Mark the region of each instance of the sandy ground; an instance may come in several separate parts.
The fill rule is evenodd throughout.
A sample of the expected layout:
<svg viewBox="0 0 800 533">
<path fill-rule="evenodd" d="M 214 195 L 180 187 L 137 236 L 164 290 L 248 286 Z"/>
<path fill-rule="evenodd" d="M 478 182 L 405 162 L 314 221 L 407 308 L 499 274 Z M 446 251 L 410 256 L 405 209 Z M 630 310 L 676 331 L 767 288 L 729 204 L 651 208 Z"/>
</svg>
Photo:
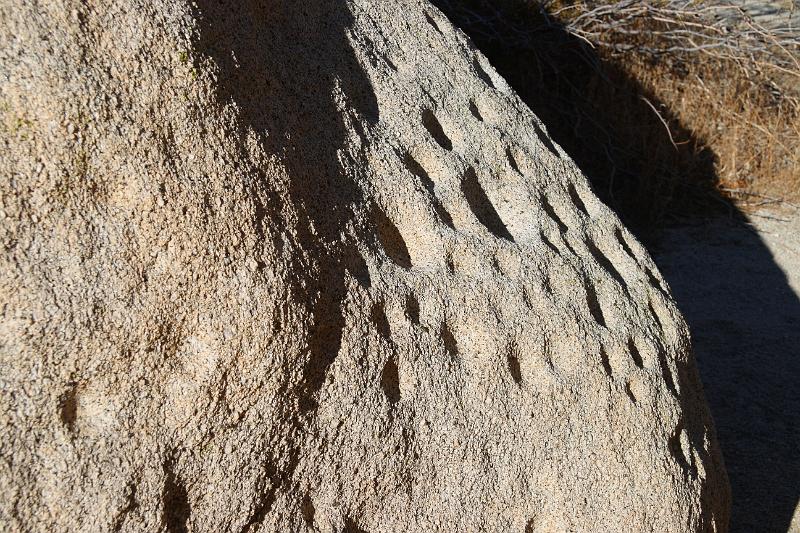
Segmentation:
<svg viewBox="0 0 800 533">
<path fill-rule="evenodd" d="M 764 213 L 752 217 L 748 224 L 725 221 L 706 222 L 669 229 L 657 245 L 654 254 L 691 328 L 698 362 L 706 393 L 715 420 L 733 491 L 732 532 L 800 532 L 800 380 L 800 209 L 787 209 L 779 213 Z"/>
<path fill-rule="evenodd" d="M 775 29 L 779 28 L 788 34 L 800 32 L 800 0 L 733 0 L 733 3 L 739 6 L 758 24 L 766 28 Z M 732 20 L 738 18 L 732 13 L 727 13 Z"/>
</svg>

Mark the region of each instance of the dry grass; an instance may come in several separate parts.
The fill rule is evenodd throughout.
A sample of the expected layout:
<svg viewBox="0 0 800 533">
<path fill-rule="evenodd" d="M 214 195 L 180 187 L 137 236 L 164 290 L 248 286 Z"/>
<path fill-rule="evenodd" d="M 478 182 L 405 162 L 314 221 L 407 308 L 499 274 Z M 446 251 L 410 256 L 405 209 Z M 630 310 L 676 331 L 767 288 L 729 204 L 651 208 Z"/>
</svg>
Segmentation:
<svg viewBox="0 0 800 533">
<path fill-rule="evenodd" d="M 616 63 L 658 99 L 682 125 L 692 131 L 701 143 L 714 151 L 718 190 L 747 207 L 763 205 L 784 198 L 796 201 L 800 191 L 800 33 L 779 23 L 768 27 L 757 22 L 739 7 L 728 1 L 604 1 L 542 2 L 533 7 L 543 8 L 564 24 L 565 29 L 598 49 L 603 57 Z M 665 120 L 667 131 L 672 132 Z"/>
<path fill-rule="evenodd" d="M 688 66 L 685 73 L 677 73 L 670 66 L 654 65 L 644 62 L 631 62 L 628 67 L 630 72 L 662 102 L 681 123 L 715 154 L 714 168 L 718 179 L 715 187 L 725 196 L 737 201 L 739 206 L 751 208 L 781 201 L 796 202 L 800 196 L 800 101 L 784 92 L 773 93 L 769 85 L 756 83 L 752 78 L 735 76 L 726 77 L 719 74 L 731 68 L 723 62 L 710 62 Z M 682 138 L 675 142 L 685 142 Z"/>
<path fill-rule="evenodd" d="M 800 36 L 775 28 L 764 28 L 723 0 L 697 2 L 670 0 L 601 1 L 593 0 L 434 0 L 456 24 L 467 32 L 547 126 L 552 136 L 569 152 L 593 182 L 596 192 L 632 225 L 644 230 L 658 226 L 666 219 L 736 211 L 734 206 L 751 207 L 782 200 L 799 201 L 800 189 Z"/>
</svg>

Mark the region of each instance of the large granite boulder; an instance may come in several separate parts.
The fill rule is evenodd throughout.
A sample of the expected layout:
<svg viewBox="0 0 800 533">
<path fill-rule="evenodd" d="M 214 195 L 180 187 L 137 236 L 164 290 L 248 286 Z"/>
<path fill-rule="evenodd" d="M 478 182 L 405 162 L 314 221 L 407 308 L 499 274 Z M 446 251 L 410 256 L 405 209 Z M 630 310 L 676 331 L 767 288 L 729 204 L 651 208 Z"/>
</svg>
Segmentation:
<svg viewBox="0 0 800 533">
<path fill-rule="evenodd" d="M 647 252 L 596 197 L 575 165 L 470 42 L 430 5 L 419 0 L 351 1 L 13 0 L 0 5 L 0 443 L 0 529 L 7 531 L 312 531 L 333 532 L 444 531 L 726 531 L 729 488 L 691 353 L 688 330 Z"/>
</svg>

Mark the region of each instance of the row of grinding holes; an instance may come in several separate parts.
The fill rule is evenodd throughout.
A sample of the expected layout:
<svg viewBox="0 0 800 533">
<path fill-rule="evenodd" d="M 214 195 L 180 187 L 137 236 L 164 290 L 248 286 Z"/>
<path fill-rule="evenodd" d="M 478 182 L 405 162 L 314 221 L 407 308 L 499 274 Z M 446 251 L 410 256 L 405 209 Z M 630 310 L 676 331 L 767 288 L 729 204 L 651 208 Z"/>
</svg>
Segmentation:
<svg viewBox="0 0 800 533">
<path fill-rule="evenodd" d="M 395 353 L 392 350 L 381 372 L 380 385 L 387 399 L 392 406 L 401 400 L 402 395 L 398 365 Z M 391 343 L 392 339 L 391 329 L 382 304 L 376 304 L 372 306 L 371 320 L 381 336 Z M 440 335 L 445 353 L 454 360 L 459 357 L 459 349 L 455 338 L 447 322 L 443 321 L 440 327 Z M 507 357 L 508 368 L 512 378 L 517 385 L 522 385 L 522 379 L 520 363 L 516 354 L 512 350 Z M 419 301 L 412 295 L 408 295 L 405 302 L 406 306 L 406 315 L 413 324 L 419 324 Z"/>
<path fill-rule="evenodd" d="M 493 234 L 498 237 L 513 241 L 514 239 L 497 213 L 480 184 L 474 171 L 471 167 L 465 173 L 462 183 L 462 190 L 469 206 L 476 218 Z M 376 226 L 378 239 L 387 256 L 394 262 L 405 269 L 410 269 L 412 265 L 412 259 L 406 242 L 398 228 L 384 212 L 376 207 L 373 211 L 373 216 Z M 418 178 L 428 192 L 435 212 L 441 221 L 449 227 L 455 229 L 452 218 L 436 195 L 434 183 L 423 167 L 409 154 L 404 154 L 405 167 Z"/>
<path fill-rule="evenodd" d="M 684 449 L 684 443 L 681 441 L 684 433 L 683 423 L 679 422 L 672 436 L 670 437 L 668 445 L 671 453 L 681 468 L 693 477 L 697 476 L 697 469 L 689 452 Z M 665 354 L 659 354 L 658 358 L 662 374 L 669 391 L 674 397 L 678 398 L 678 393 L 675 387 L 674 379 L 669 369 Z M 628 348 L 635 365 L 639 368 L 643 368 L 644 364 L 638 349 L 632 339 L 629 339 Z M 601 361 L 606 373 L 609 377 L 613 377 L 613 372 L 605 349 L 601 347 L 600 353 Z M 625 392 L 634 404 L 639 402 L 631 388 L 630 381 L 626 381 L 625 386 Z"/>
<path fill-rule="evenodd" d="M 468 205 L 475 216 L 490 232 L 496 236 L 513 242 L 513 237 L 500 217 L 480 183 L 473 167 L 468 167 L 462 178 L 461 188 Z M 450 228 L 455 229 L 452 217 L 435 194 L 435 184 L 425 169 L 409 154 L 404 154 L 403 159 L 406 167 L 412 175 L 416 176 L 429 194 L 434 210 L 440 220 Z"/>
<path fill-rule="evenodd" d="M 473 167 L 468 167 L 462 180 L 462 188 L 471 209 L 480 222 L 496 236 L 513 242 L 514 238 L 508 230 L 480 184 Z M 453 144 L 433 111 L 425 108 L 422 112 L 422 124 L 439 146 L 448 151 L 452 151 Z M 412 173 L 420 178 L 428 191 L 432 193 L 433 184 L 425 170 L 410 155 L 406 155 L 404 159 L 407 167 Z M 573 185 L 569 184 L 570 197 L 578 209 L 588 216 L 588 212 Z M 549 216 L 557 222 L 562 233 L 567 229 L 550 204 L 545 200 L 543 204 Z M 446 212 L 439 201 L 435 200 L 434 207 L 441 218 L 448 226 L 452 227 L 452 218 Z M 521 173 L 519 166 L 510 148 L 506 147 L 505 154 L 510 167 L 517 173 Z M 483 121 L 482 116 L 474 101 L 470 101 L 470 111 L 476 119 Z M 488 79 L 488 76 L 476 60 L 475 65 Z"/>
<path fill-rule="evenodd" d="M 661 373 L 668 390 L 674 397 L 678 398 L 678 392 L 676 388 L 674 379 L 668 363 L 666 355 L 663 350 L 659 350 L 657 357 Z M 633 338 L 629 338 L 627 345 L 627 350 L 635 366 L 639 369 L 644 369 L 645 365 L 640 351 Z M 614 373 L 607 353 L 605 348 L 601 347 L 600 352 L 601 363 L 606 373 L 609 377 L 613 377 Z M 635 404 L 637 400 L 630 387 L 630 383 L 626 382 L 625 388 L 627 394 Z"/>
<path fill-rule="evenodd" d="M 500 238 L 514 242 L 514 238 L 492 204 L 481 184 L 473 167 L 468 167 L 461 181 L 462 191 L 473 214 L 491 233 Z M 433 193 L 434 185 L 427 173 L 411 156 L 406 156 L 406 165 L 412 173 L 418 177 L 434 199 L 434 208 L 442 221 L 452 228 L 452 218 Z M 629 294 L 628 284 L 619 271 L 590 238 L 586 243 L 588 249 L 594 258 L 622 288 L 625 293 Z M 448 150 L 452 150 L 452 143 L 445 133 L 432 111 L 426 109 L 423 113 L 423 124 L 439 145 Z M 605 327 L 606 322 L 594 288 L 587 280 L 586 286 L 587 296 L 590 312 L 597 322 Z M 546 196 L 540 195 L 540 203 L 548 217 L 555 222 L 562 236 L 568 231 L 568 227 L 558 215 Z M 586 216 L 590 215 L 574 184 L 570 183 L 567 188 L 568 195 L 575 207 Z M 649 266 L 644 266 L 649 282 L 663 294 L 667 293 Z M 622 234 L 618 227 L 615 231 L 615 236 L 627 254 L 637 260 Z M 512 169 L 519 172 L 519 167 L 510 149 L 506 149 L 506 156 Z M 544 232 L 540 232 L 541 240 L 552 250 L 558 254 L 558 248 L 545 236 Z M 471 109 L 476 118 L 480 118 L 480 113 L 472 102 Z M 563 243 L 575 254 L 566 239 Z"/>
<path fill-rule="evenodd" d="M 394 404 L 400 401 L 401 395 L 399 373 L 396 356 L 392 353 L 387 360 L 381 373 L 381 387 L 390 403 Z M 377 304 L 373 308 L 371 318 L 381 336 L 390 341 L 392 337 L 391 330 L 383 305 Z M 453 358 L 459 357 L 459 350 L 455 338 L 447 323 L 443 322 L 441 326 L 440 333 L 445 352 Z M 662 376 L 669 391 L 674 397 L 678 396 L 674 378 L 668 364 L 666 356 L 660 349 L 657 357 Z M 508 368 L 512 378 L 516 384 L 521 386 L 523 380 L 518 356 L 511 350 L 507 357 Z M 405 305 L 406 317 L 414 324 L 419 324 L 419 301 L 412 295 L 407 295 Z M 631 337 L 627 344 L 627 351 L 634 365 L 640 369 L 645 369 L 645 362 L 635 341 Z M 606 374 L 612 378 L 614 373 L 607 352 L 602 347 L 600 353 L 601 361 Z M 638 402 L 627 382 L 625 390 L 633 402 Z"/>
<path fill-rule="evenodd" d="M 475 75 L 487 85 L 491 89 L 497 89 L 497 85 L 490 74 L 486 71 L 478 57 L 474 57 L 472 63 L 472 67 Z M 560 155 L 552 142 L 541 128 L 538 123 L 534 122 L 533 125 L 535 131 L 540 140 L 551 153 L 560 158 Z M 469 110 L 476 119 L 482 122 L 485 121 L 474 100 L 470 100 L 469 105 Z M 424 15 L 429 25 L 440 35 L 444 35 L 441 29 L 431 15 L 425 12 Z"/>
<path fill-rule="evenodd" d="M 479 222 L 497 237 L 514 242 L 514 238 L 492 204 L 481 184 L 473 167 L 467 167 L 461 182 L 462 191 L 471 210 Z M 432 197 L 434 208 L 442 221 L 452 228 L 452 218 L 435 195 L 433 182 L 423 167 L 407 153 L 405 163 L 410 172 L 419 178 Z M 607 257 L 592 240 L 587 240 L 587 247 L 594 258 L 619 284 L 627 295 L 629 287 L 623 277 Z M 433 137 L 445 148 L 452 146 L 432 112 L 428 111 L 423 114 L 423 122 Z M 585 284 L 587 293 L 587 301 L 591 314 L 598 323 L 605 327 L 606 323 L 595 289 L 587 280 Z M 540 204 L 550 219 L 554 221 L 562 235 L 568 231 L 568 227 L 558 215 L 545 195 L 540 195 Z M 574 184 L 569 183 L 567 190 L 568 194 L 576 208 L 586 216 L 590 215 Z M 540 232 L 541 239 L 554 253 L 559 253 L 558 249 L 546 236 L 544 232 Z M 512 168 L 518 171 L 518 166 L 511 152 L 508 148 L 506 154 Z M 618 229 L 616 234 L 627 253 L 633 255 Z M 661 288 L 654 276 L 648 268 L 648 275 L 652 283 Z M 565 239 L 564 243 L 574 255 L 575 252 Z"/>
<path fill-rule="evenodd" d="M 485 70 L 476 57 L 473 61 L 473 68 L 477 76 L 487 85 L 492 88 L 496 88 L 495 84 L 489 74 Z M 425 12 L 424 15 L 427 22 L 435 31 L 441 35 L 444 35 L 440 27 L 429 13 Z"/>
<path fill-rule="evenodd" d="M 481 185 L 473 168 L 469 166 L 462 180 L 462 190 L 470 208 L 478 220 L 494 235 L 513 242 L 514 239 L 492 204 Z M 625 293 L 629 294 L 628 285 L 621 274 L 609 259 L 589 238 L 586 243 L 588 250 L 600 266 L 618 283 Z M 426 109 L 423 113 L 423 124 L 437 143 L 446 150 L 452 150 L 452 143 L 432 111 Z M 606 328 L 606 321 L 594 287 L 587 279 L 585 285 L 588 306 L 593 317 L 598 324 Z M 541 195 L 540 201 L 546 213 L 556 224 L 561 234 L 567 233 L 568 226 L 563 222 L 545 196 Z M 412 158 L 406 164 L 412 172 L 423 180 L 425 187 L 432 193 L 433 183 L 422 167 Z M 574 206 L 586 216 L 591 216 L 573 183 L 569 183 L 567 191 Z M 675 385 L 665 359 L 659 358 L 663 375 L 668 388 L 675 394 Z M 509 356 L 509 366 L 516 383 L 520 383 L 519 361 L 513 356 Z M 665 295 L 666 292 L 658 279 L 649 267 L 644 266 L 649 282 Z M 625 251 L 632 259 L 637 260 L 618 227 L 615 231 L 615 236 Z M 434 206 L 442 219 L 452 227 L 452 219 L 449 214 L 442 216 L 443 207 L 437 200 Z M 479 77 L 492 86 L 491 80 L 476 60 L 474 65 Z M 510 149 L 506 148 L 506 156 L 512 169 L 519 173 L 519 167 Z M 636 347 L 631 343 L 631 354 L 637 367 L 641 368 L 643 363 Z M 484 120 L 474 101 L 470 101 L 470 112 L 479 120 Z M 543 242 L 557 254 L 559 249 L 540 231 Z M 552 152 L 558 155 L 553 146 L 547 143 Z M 629 395 L 634 398 L 628 386 Z M 652 311 L 657 321 L 659 317 Z M 542 131 L 539 137 L 545 137 Z M 607 365 L 607 356 L 603 359 Z"/>
<path fill-rule="evenodd" d="M 620 228 L 616 228 L 614 233 L 617 241 L 629 257 L 644 268 L 650 284 L 660 292 L 664 297 L 669 297 L 667 292 L 652 270 L 647 265 L 643 265 L 635 255 L 630 246 L 624 237 Z M 669 366 L 666 354 L 663 350 L 659 350 L 658 361 L 661 373 L 665 383 L 668 389 L 673 396 L 677 398 L 679 394 L 673 374 Z M 660 330 L 663 331 L 663 322 L 661 317 L 654 307 L 652 300 L 648 300 L 648 309 L 654 321 Z M 642 359 L 636 346 L 632 338 L 629 342 L 629 349 L 638 367 L 642 367 Z M 609 264 L 605 264 L 601 263 L 622 285 L 627 293 L 627 287 L 618 272 Z"/>
<path fill-rule="evenodd" d="M 636 256 L 622 233 L 621 228 L 616 228 L 614 233 L 617 240 L 625 252 L 632 260 L 643 268 L 648 278 L 649 283 L 659 291 L 663 296 L 667 297 L 670 296 L 651 268 L 643 264 Z"/>
<path fill-rule="evenodd" d="M 585 244 L 590 253 L 598 264 L 615 280 L 626 294 L 630 294 L 628 284 L 622 275 L 609 259 L 607 255 L 601 251 L 592 239 L 587 239 Z M 618 227 L 614 232 L 617 240 L 627 255 L 644 269 L 650 284 L 666 297 L 668 294 L 654 272 L 646 265 L 642 265 L 623 236 L 621 231 Z M 587 303 L 590 313 L 595 321 L 603 327 L 607 327 L 605 317 L 595 287 L 587 277 L 584 281 Z M 566 232 L 567 227 L 562 222 L 546 199 L 542 196 L 541 200 L 543 207 L 548 214 L 557 224 L 562 234 Z M 558 247 L 549 240 L 544 232 L 540 230 L 540 239 L 556 254 L 560 253 Z M 649 305 L 650 311 L 660 328 L 663 329 L 662 321 L 654 309 L 651 301 Z M 574 255 L 574 251 L 564 239 L 564 243 Z"/>
<path fill-rule="evenodd" d="M 495 236 L 514 242 L 514 239 L 489 199 L 478 178 L 474 168 L 469 166 L 462 177 L 461 185 L 462 191 L 472 212 L 481 223 Z M 422 111 L 422 123 L 434 140 L 443 148 L 449 151 L 453 148 L 452 142 L 445 133 L 443 128 L 433 112 L 427 109 Z M 424 169 L 408 154 L 405 158 L 406 166 L 411 172 L 422 180 L 424 186 L 432 193 L 433 183 Z M 452 228 L 452 218 L 446 212 L 437 198 L 434 207 L 442 220 Z M 519 173 L 519 168 L 509 148 L 506 152 L 510 166 Z M 471 110 L 476 117 L 480 118 L 480 114 L 476 107 L 471 102 Z"/>
<path fill-rule="evenodd" d="M 468 205 L 474 216 L 490 233 L 499 238 L 514 242 L 514 238 L 509 231 L 492 204 L 481 185 L 473 168 L 469 166 L 461 182 L 461 188 Z M 398 228 L 381 209 L 375 208 L 373 214 L 376 226 L 378 239 L 387 256 L 394 262 L 405 269 L 409 269 L 413 266 L 411 256 L 406 242 Z M 410 171 L 421 180 L 430 195 L 434 210 L 441 221 L 453 230 L 454 224 L 451 216 L 438 199 L 433 190 L 433 183 L 425 171 L 409 154 L 406 158 L 406 164 Z"/>
</svg>

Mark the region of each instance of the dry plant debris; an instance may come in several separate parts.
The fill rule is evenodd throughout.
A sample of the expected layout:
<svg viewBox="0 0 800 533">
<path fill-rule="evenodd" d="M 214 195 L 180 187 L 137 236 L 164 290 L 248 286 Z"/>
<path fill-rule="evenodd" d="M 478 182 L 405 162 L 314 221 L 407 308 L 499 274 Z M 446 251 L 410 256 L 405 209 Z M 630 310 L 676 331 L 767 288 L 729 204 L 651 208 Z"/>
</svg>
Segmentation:
<svg viewBox="0 0 800 533">
<path fill-rule="evenodd" d="M 776 10 L 771 20 L 756 19 L 733 1 L 626 0 L 622 1 L 505 0 L 500 2 L 437 0 L 437 4 L 476 41 L 547 125 L 550 132 L 591 178 L 598 193 L 634 227 L 651 228 L 668 219 L 735 211 L 734 205 L 747 208 L 784 201 L 796 201 L 800 190 L 800 31 L 792 27 L 790 6 Z"/>
</svg>

